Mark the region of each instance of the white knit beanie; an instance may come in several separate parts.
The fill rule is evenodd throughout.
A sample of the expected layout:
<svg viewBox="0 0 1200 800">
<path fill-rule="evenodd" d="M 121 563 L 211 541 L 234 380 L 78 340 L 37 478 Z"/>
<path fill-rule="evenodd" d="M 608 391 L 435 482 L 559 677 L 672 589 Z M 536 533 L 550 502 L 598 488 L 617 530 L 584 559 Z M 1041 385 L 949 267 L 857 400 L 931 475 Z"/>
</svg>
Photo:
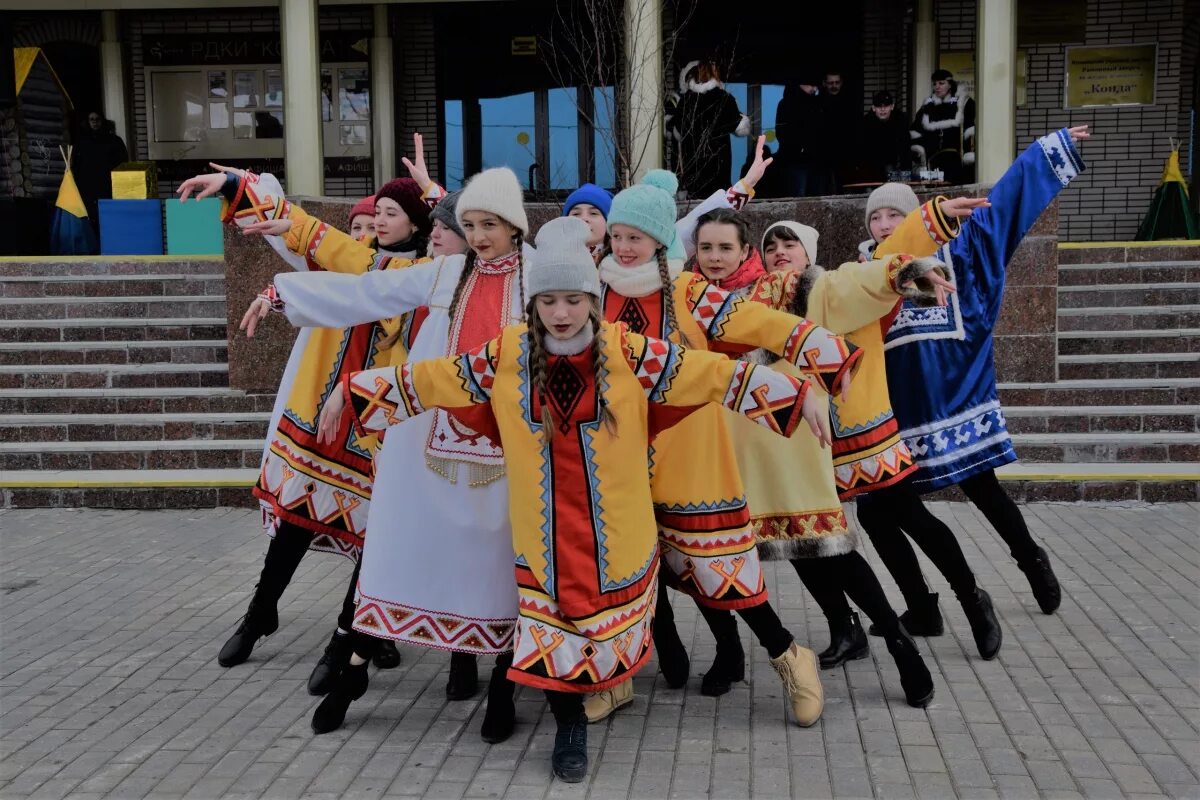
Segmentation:
<svg viewBox="0 0 1200 800">
<path fill-rule="evenodd" d="M 587 244 L 590 234 L 590 228 L 583 220 L 575 217 L 559 217 L 545 223 L 539 230 L 536 239 L 536 249 L 525 277 L 527 294 L 531 298 L 543 292 L 556 291 L 581 292 L 599 297 L 601 290 L 599 273 Z"/>
<path fill-rule="evenodd" d="M 885 208 L 895 209 L 905 216 L 919 208 L 920 203 L 915 193 L 909 185 L 901 183 L 885 183 L 871 192 L 867 202 L 865 214 L 865 224 L 869 232 L 871 215 L 877 210 Z"/>
<path fill-rule="evenodd" d="M 817 265 L 817 243 L 820 235 L 817 230 L 809 226 L 792 221 L 781 221 L 771 224 L 764 234 L 760 248 L 764 253 L 768 237 L 773 229 L 781 227 L 791 231 L 800 241 L 811 265 Z"/>
<path fill-rule="evenodd" d="M 508 168 L 501 167 L 484 170 L 472 177 L 463 189 L 455 210 L 455 216 L 461 227 L 464 213 L 470 211 L 487 211 L 495 214 L 520 230 L 523 235 L 528 235 L 529 231 L 528 221 L 523 203 L 523 191 L 515 174 Z"/>
</svg>

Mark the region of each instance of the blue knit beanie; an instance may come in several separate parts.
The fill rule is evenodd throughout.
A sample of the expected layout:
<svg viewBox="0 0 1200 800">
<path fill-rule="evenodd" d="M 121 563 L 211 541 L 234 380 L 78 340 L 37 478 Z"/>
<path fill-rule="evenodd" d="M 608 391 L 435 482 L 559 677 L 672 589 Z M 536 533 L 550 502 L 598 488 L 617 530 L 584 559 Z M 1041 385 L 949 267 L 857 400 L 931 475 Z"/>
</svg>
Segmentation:
<svg viewBox="0 0 1200 800">
<path fill-rule="evenodd" d="M 645 233 L 666 247 L 671 247 L 676 238 L 675 224 L 677 217 L 675 194 L 678 188 L 678 180 L 674 174 L 666 170 L 655 169 L 648 172 L 641 182 L 620 192 L 613 198 L 607 218 L 607 224 L 610 234 L 615 224 L 628 225 Z"/>
<path fill-rule="evenodd" d="M 614 196 L 608 191 L 592 183 L 585 183 L 568 196 L 563 206 L 563 216 L 567 216 L 573 207 L 584 203 L 592 205 L 599 209 L 607 219 Z"/>
</svg>

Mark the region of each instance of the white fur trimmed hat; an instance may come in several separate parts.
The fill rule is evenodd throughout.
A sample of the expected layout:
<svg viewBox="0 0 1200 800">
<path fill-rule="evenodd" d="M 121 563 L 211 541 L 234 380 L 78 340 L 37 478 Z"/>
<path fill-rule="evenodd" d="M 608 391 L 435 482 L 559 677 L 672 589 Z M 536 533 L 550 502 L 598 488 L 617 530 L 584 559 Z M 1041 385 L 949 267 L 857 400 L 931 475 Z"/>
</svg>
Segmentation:
<svg viewBox="0 0 1200 800">
<path fill-rule="evenodd" d="M 455 209 L 455 217 L 461 227 L 464 213 L 470 211 L 487 211 L 495 214 L 519 229 L 524 236 L 529 234 L 529 225 L 523 202 L 523 191 L 515 173 L 507 167 L 485 169 L 471 178 L 462 191 Z"/>
</svg>

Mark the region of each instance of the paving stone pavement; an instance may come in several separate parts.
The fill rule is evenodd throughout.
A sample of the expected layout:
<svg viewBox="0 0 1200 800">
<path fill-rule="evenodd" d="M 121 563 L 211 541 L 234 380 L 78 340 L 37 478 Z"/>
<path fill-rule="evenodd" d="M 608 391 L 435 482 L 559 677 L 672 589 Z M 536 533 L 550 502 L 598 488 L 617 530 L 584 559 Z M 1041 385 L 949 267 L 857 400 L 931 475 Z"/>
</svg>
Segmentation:
<svg viewBox="0 0 1200 800">
<path fill-rule="evenodd" d="M 5 798 L 448 798 L 981 798 L 1200 797 L 1200 505 L 1027 505 L 1027 520 L 1051 552 L 1064 588 L 1064 605 L 1054 617 L 1039 613 L 1023 576 L 973 507 L 938 503 L 933 510 L 958 531 L 981 584 L 991 592 L 1006 632 L 1002 655 L 992 663 L 978 660 L 964 616 L 938 575 L 927 572 L 942 595 L 948 635 L 919 641 L 935 677 L 937 696 L 928 710 L 905 706 L 894 666 L 878 639 L 872 657 L 823 674 L 827 702 L 822 722 L 807 730 L 788 723 L 778 679 L 745 630 L 750 679 L 719 700 L 699 695 L 699 676 L 714 654 L 711 639 L 691 605 L 676 598 L 678 625 L 694 656 L 693 677 L 685 691 L 670 691 L 650 667 L 635 678 L 636 702 L 588 733 L 592 767 L 584 784 L 552 782 L 548 764 L 555 726 L 539 691 L 519 690 L 517 734 L 503 745 L 487 746 L 478 737 L 483 698 L 451 704 L 443 699 L 448 655 L 405 646 L 399 669 L 375 673 L 368 694 L 353 706 L 344 730 L 313 737 L 305 681 L 330 633 L 352 565 L 319 553 L 306 557 L 280 607 L 281 626 L 245 664 L 225 671 L 214 658 L 244 610 L 266 550 L 255 512 L 227 509 L 184 511 L 0 510 L 0 797 Z M 797 638 L 823 648 L 828 636 L 823 619 L 786 563 L 766 568 L 773 601 Z M 868 553 L 892 597 L 899 597 L 872 552 Z"/>
</svg>

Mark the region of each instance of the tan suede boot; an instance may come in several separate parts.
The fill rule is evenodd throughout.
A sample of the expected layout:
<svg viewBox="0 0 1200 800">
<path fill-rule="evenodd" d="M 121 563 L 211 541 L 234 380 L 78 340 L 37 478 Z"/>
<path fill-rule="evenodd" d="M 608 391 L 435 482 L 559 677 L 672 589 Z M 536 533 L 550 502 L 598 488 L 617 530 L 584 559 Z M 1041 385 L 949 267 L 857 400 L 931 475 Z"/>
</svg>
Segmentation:
<svg viewBox="0 0 1200 800">
<path fill-rule="evenodd" d="M 626 680 L 608 689 L 588 696 L 584 702 L 584 711 L 589 723 L 595 723 L 605 719 L 620 708 L 631 703 L 634 698 L 632 680 Z"/>
<path fill-rule="evenodd" d="M 770 664 L 780 676 L 784 689 L 789 698 L 792 712 L 797 723 L 803 727 L 810 727 L 820 719 L 823 709 L 823 691 L 819 676 L 817 658 L 814 652 L 793 642 L 790 649 L 776 659 L 771 659 Z"/>
</svg>

